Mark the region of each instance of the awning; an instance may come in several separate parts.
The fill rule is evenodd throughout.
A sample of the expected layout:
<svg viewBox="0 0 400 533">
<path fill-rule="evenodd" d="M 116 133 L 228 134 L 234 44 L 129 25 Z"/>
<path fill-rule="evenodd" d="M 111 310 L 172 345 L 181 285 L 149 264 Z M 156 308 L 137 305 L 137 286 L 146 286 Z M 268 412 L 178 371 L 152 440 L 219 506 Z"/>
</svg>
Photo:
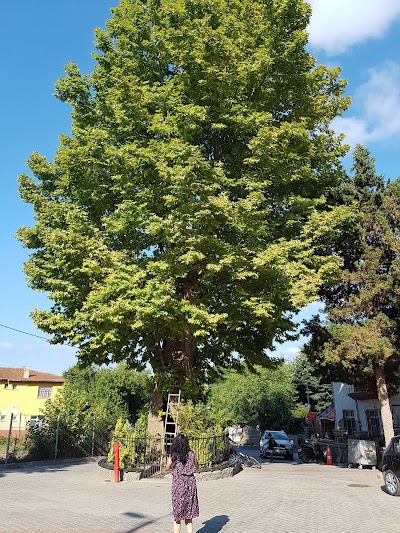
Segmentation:
<svg viewBox="0 0 400 533">
<path fill-rule="evenodd" d="M 334 404 L 332 404 L 317 416 L 321 420 L 329 420 L 334 421 L 336 417 L 335 408 Z"/>
<path fill-rule="evenodd" d="M 317 416 L 318 418 L 318 413 L 316 412 L 309 412 L 311 413 L 307 414 L 305 418 L 306 422 L 312 422 Z"/>
<path fill-rule="evenodd" d="M 357 391 L 359 392 L 348 393 L 349 397 L 356 401 L 360 400 L 364 400 L 377 399 L 377 394 L 373 392 L 363 391 Z"/>
</svg>

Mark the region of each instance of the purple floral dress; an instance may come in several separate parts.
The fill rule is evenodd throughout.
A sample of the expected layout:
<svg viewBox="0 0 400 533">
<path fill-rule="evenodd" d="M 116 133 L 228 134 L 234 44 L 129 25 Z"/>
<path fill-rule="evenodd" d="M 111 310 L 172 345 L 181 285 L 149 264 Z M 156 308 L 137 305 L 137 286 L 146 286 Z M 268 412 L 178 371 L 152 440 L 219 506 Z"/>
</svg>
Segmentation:
<svg viewBox="0 0 400 533">
<path fill-rule="evenodd" d="M 174 520 L 178 522 L 182 520 L 195 518 L 199 516 L 199 510 L 196 481 L 194 474 L 195 470 L 195 456 L 193 452 L 189 451 L 186 464 L 182 464 L 179 460 L 172 467 L 172 503 Z"/>
</svg>

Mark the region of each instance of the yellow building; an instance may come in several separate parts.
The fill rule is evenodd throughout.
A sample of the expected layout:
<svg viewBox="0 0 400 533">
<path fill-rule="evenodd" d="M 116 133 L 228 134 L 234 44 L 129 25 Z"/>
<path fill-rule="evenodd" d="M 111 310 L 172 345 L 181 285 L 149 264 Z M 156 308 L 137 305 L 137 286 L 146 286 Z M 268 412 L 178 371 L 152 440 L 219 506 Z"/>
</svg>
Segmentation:
<svg viewBox="0 0 400 533">
<path fill-rule="evenodd" d="M 54 398 L 59 390 L 64 385 L 64 378 L 58 375 L 40 372 L 33 370 L 28 367 L 16 368 L 0 367 L 0 436 L 8 435 L 12 416 L 12 434 L 24 434 L 29 425 L 38 421 L 41 411 L 44 407 L 46 400 Z"/>
</svg>

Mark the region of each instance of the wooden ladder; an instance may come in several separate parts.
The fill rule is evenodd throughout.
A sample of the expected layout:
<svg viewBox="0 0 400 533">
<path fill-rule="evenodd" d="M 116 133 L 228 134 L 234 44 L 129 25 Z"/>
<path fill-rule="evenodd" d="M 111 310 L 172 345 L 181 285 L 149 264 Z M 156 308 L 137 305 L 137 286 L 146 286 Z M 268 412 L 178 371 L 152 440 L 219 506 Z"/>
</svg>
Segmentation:
<svg viewBox="0 0 400 533">
<path fill-rule="evenodd" d="M 168 396 L 167 406 L 165 418 L 164 431 L 164 441 L 167 453 L 173 439 L 177 434 L 178 430 L 178 423 L 177 414 L 174 415 L 176 416 L 175 420 L 171 414 L 171 407 L 178 410 L 181 398 L 181 392 L 179 388 L 178 393 L 169 393 Z"/>
</svg>

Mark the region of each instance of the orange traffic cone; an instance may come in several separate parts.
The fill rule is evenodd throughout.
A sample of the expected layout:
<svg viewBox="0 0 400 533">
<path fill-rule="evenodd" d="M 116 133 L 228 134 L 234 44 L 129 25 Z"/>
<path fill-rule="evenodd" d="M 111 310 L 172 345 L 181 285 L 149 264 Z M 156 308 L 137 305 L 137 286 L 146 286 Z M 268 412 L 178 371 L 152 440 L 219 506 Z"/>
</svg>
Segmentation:
<svg viewBox="0 0 400 533">
<path fill-rule="evenodd" d="M 329 465 L 334 465 L 332 458 L 332 455 L 329 443 L 327 446 L 326 455 L 326 464 Z"/>
</svg>

